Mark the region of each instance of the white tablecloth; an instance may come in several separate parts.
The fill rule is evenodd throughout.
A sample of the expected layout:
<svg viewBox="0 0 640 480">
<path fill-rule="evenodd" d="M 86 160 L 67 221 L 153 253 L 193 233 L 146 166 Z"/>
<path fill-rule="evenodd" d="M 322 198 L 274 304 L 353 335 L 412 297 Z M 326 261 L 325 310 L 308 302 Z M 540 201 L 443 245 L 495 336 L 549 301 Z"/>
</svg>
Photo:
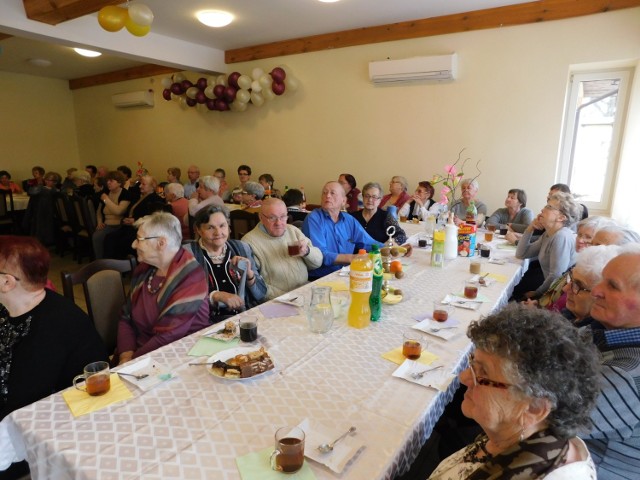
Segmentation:
<svg viewBox="0 0 640 480">
<path fill-rule="evenodd" d="M 150 353 L 154 360 L 170 368 L 178 377 L 146 393 L 131 387 L 135 398 L 78 418 L 73 418 L 61 395 L 56 394 L 12 413 L 0 425 L 8 433 L 18 458 L 28 458 L 33 478 L 159 479 L 164 478 L 205 479 L 240 479 L 235 462 L 236 457 L 272 446 L 274 432 L 280 426 L 297 424 L 305 418 L 313 419 L 332 427 L 338 434 L 354 424 L 366 448 L 347 466 L 340 479 L 358 479 L 392 478 L 409 467 L 457 387 L 457 380 L 443 394 L 391 376 L 397 365 L 381 358 L 381 354 L 400 346 L 403 330 L 416 323 L 412 316 L 432 311 L 432 300 L 459 291 L 468 274 L 469 260 L 460 258 L 450 262 L 442 269 L 429 267 L 429 251 L 417 249 L 412 257 L 404 260 L 406 277 L 393 283 L 405 293 L 405 301 L 396 305 L 384 305 L 382 320 L 361 331 L 347 327 L 345 314 L 337 320 L 329 333 L 322 335 L 310 333 L 304 316 L 259 320 L 260 341 L 275 359 L 276 371 L 247 382 L 232 382 L 214 378 L 202 367 L 186 366 L 195 358 L 186 356 L 201 334 L 195 334 Z M 470 345 L 465 333 L 467 324 L 506 302 L 510 291 L 521 275 L 521 263 L 512 259 L 504 265 L 483 264 L 483 271 L 502 274 L 507 280 L 482 289 L 481 293 L 490 299 L 478 312 L 456 308 L 455 317 L 462 322 L 457 334 L 448 341 L 429 337 L 428 350 L 438 356 L 455 374 L 464 367 L 465 354 Z M 322 465 L 308 461 L 318 479 L 338 478 Z M 349 281 L 334 274 L 320 281 Z M 297 290 L 309 300 L 309 285 Z"/>
<path fill-rule="evenodd" d="M 22 210 L 26 210 L 28 204 L 29 198 L 30 197 L 26 194 L 12 194 L 13 198 L 14 208 L 15 211 Z"/>
</svg>

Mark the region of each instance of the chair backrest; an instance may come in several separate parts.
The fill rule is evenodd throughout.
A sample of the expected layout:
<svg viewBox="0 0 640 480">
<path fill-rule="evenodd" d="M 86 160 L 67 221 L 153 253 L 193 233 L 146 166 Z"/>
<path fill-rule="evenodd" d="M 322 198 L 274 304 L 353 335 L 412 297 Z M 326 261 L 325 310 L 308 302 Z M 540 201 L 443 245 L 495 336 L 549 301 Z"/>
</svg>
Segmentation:
<svg viewBox="0 0 640 480">
<path fill-rule="evenodd" d="M 121 309 L 126 299 L 125 289 L 122 274 L 133 270 L 137 261 L 132 257 L 127 260 L 103 259 L 94 261 L 75 272 L 70 273 L 65 271 L 61 272 L 64 295 L 75 302 L 74 291 L 74 285 L 82 284 L 83 288 L 88 315 L 92 320 L 98 332 L 109 352 L 113 352 L 116 346 L 118 325 Z"/>
<path fill-rule="evenodd" d="M 12 192 L 10 190 L 6 190 L 0 189 L 0 225 L 5 226 L 11 226 L 13 230 L 14 225 L 13 214 L 14 208 Z"/>
<path fill-rule="evenodd" d="M 75 217 L 78 222 L 78 234 L 86 236 L 90 238 L 95 230 L 96 226 L 95 215 L 95 211 L 93 208 L 91 200 L 88 200 L 78 195 L 74 195 L 70 197 L 74 212 L 75 212 Z M 92 210 L 94 210 L 92 216 Z"/>
<path fill-rule="evenodd" d="M 55 209 L 60 228 L 64 230 L 73 230 L 77 222 L 74 209 L 73 209 L 69 195 L 61 192 L 57 192 L 53 194 L 54 197 Z"/>
<path fill-rule="evenodd" d="M 231 231 L 230 235 L 232 239 L 240 240 L 243 236 L 254 228 L 259 222 L 259 218 L 257 213 L 247 212 L 243 210 L 234 210 L 230 212 Z"/>
</svg>

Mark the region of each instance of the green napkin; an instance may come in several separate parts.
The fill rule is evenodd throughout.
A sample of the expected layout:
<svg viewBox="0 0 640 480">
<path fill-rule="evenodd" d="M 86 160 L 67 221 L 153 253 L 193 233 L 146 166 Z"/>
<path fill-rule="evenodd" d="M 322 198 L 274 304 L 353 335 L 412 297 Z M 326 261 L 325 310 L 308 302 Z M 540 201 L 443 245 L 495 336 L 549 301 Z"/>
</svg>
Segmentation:
<svg viewBox="0 0 640 480">
<path fill-rule="evenodd" d="M 311 469 L 306 458 L 302 467 L 298 472 L 292 473 L 283 473 L 272 470 L 270 466 L 270 455 L 274 451 L 273 446 L 265 449 L 247 454 L 243 456 L 236 458 L 236 461 L 242 480 L 315 480 L 316 476 Z"/>
<path fill-rule="evenodd" d="M 201 337 L 188 353 L 189 356 L 210 356 L 227 349 L 232 348 L 237 346 L 239 342 L 238 338 L 232 340 L 227 342 L 207 337 Z"/>
</svg>

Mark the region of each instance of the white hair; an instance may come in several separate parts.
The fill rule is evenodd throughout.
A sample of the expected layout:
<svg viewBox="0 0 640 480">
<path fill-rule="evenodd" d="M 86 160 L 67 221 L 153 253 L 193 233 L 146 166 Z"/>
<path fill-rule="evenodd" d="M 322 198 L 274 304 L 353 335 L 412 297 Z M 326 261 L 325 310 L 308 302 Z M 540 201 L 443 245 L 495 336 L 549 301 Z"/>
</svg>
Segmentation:
<svg viewBox="0 0 640 480">
<path fill-rule="evenodd" d="M 184 196 L 184 187 L 182 184 L 174 182 L 175 183 L 170 183 L 165 186 L 165 192 L 173 194 L 176 196 L 176 199 L 183 198 Z"/>
<path fill-rule="evenodd" d="M 585 276 L 591 279 L 592 285 L 599 283 L 602 278 L 602 271 L 608 262 L 620 254 L 620 248 L 616 245 L 601 245 L 599 246 L 592 246 L 584 249 L 576 256 L 577 260 L 574 269 L 578 271 Z"/>
<path fill-rule="evenodd" d="M 204 185 L 204 186 L 207 190 L 212 191 L 215 193 L 218 193 L 220 186 L 220 182 L 218 178 L 214 176 L 203 176 L 205 177 L 200 177 L 199 182 Z"/>
</svg>

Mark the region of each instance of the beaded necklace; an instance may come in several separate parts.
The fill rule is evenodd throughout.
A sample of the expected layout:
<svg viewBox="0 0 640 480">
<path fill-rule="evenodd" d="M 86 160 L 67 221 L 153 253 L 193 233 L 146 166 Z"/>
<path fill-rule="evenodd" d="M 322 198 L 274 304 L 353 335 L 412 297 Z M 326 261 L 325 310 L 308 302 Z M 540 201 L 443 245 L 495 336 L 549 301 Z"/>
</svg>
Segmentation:
<svg viewBox="0 0 640 480">
<path fill-rule="evenodd" d="M 153 278 L 154 278 L 157 271 L 158 270 L 154 268 L 151 274 L 148 279 L 147 284 L 147 288 L 148 292 L 152 295 L 154 295 L 160 291 L 164 284 L 164 279 L 162 280 L 156 288 L 152 288 L 152 284 Z"/>
<path fill-rule="evenodd" d="M 212 252 L 206 248 L 207 247 L 203 244 L 202 239 L 199 239 L 199 244 L 203 250 L 205 250 L 210 259 L 214 262 L 220 262 L 224 260 L 226 255 L 227 247 L 226 242 L 223 246 L 221 254 L 217 255 L 212 254 Z"/>
</svg>

